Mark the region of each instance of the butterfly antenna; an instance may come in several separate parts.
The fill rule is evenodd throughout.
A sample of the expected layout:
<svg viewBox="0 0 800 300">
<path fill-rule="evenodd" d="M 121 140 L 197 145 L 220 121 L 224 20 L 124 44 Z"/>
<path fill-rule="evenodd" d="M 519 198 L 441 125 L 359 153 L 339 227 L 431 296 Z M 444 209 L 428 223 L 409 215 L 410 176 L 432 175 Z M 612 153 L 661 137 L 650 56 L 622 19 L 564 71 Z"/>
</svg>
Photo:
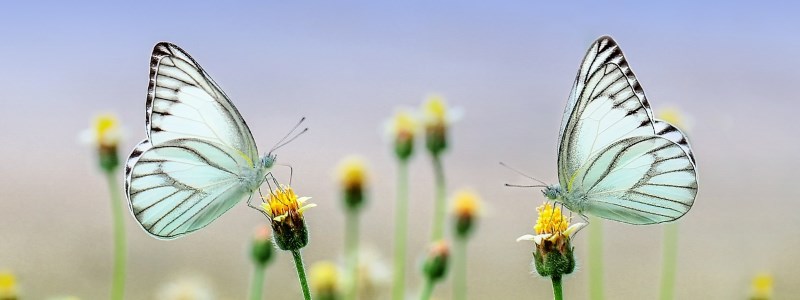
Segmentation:
<svg viewBox="0 0 800 300">
<path fill-rule="evenodd" d="M 300 136 L 308 131 L 308 128 L 304 128 L 301 132 L 299 132 L 295 135 L 287 140 L 286 140 L 280 144 L 276 145 L 270 152 L 274 151 L 290 143 L 296 139 Z"/>
<path fill-rule="evenodd" d="M 527 178 L 531 179 L 540 183 L 544 185 L 545 188 L 547 185 L 547 183 L 528 175 L 516 169 L 509 166 L 502 162 L 499 163 L 499 164 L 504 167 L 505 167 L 514 172 Z"/>
<path fill-rule="evenodd" d="M 289 142 L 293 140 L 298 136 L 308 130 L 308 128 L 306 128 L 300 133 L 296 135 L 290 139 L 289 138 L 293 132 L 299 128 L 301 124 L 305 121 L 306 117 L 302 117 L 291 129 L 287 134 L 280 139 L 271 149 L 268 153 L 271 153 Z"/>
<path fill-rule="evenodd" d="M 527 188 L 542 187 L 548 187 L 545 185 L 521 185 L 513 184 L 505 183 L 507 184 L 503 184 L 507 187 Z"/>
</svg>

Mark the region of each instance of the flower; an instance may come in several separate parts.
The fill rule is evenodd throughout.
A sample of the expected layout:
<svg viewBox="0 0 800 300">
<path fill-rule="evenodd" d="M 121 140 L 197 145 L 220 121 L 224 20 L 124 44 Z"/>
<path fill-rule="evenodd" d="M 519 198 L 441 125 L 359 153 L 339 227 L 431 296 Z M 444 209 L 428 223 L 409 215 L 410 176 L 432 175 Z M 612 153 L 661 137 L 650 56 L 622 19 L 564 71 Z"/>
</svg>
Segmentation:
<svg viewBox="0 0 800 300">
<path fill-rule="evenodd" d="M 326 300 L 338 299 L 340 294 L 339 287 L 339 270 L 336 264 L 329 261 L 321 261 L 312 265 L 309 272 L 309 279 L 316 298 Z"/>
<path fill-rule="evenodd" d="M 772 299 L 773 295 L 773 279 L 771 275 L 767 273 L 759 273 L 753 278 L 750 297 L 749 299 L 754 300 L 767 300 Z"/>
<path fill-rule="evenodd" d="M 474 226 L 475 220 L 480 211 L 481 202 L 479 197 L 476 192 L 468 189 L 463 189 L 458 191 L 453 198 L 453 213 L 455 217 L 455 225 L 457 237 L 462 238 L 466 238 L 471 233 Z"/>
<path fill-rule="evenodd" d="M 303 217 L 303 212 L 309 208 L 317 206 L 314 204 L 308 204 L 304 203 L 311 197 L 297 197 L 292 188 L 288 186 L 280 185 L 273 191 L 268 196 L 264 197 L 262 206 L 264 211 L 270 219 L 274 235 L 273 237 L 278 247 L 283 250 L 297 250 L 303 248 L 308 242 L 308 232 Z"/>
<path fill-rule="evenodd" d="M 0 271 L 0 299 L 4 300 L 9 299 L 18 299 L 19 296 L 18 293 L 16 281 L 16 278 L 13 273 L 6 271 Z"/>
<path fill-rule="evenodd" d="M 441 95 L 433 94 L 427 98 L 423 105 L 424 124 L 426 132 L 426 145 L 428 149 L 432 154 L 437 155 L 447 148 L 447 134 L 448 126 L 457 119 L 457 114 L 449 110 L 445 101 Z"/>
<path fill-rule="evenodd" d="M 264 266 L 270 261 L 273 256 L 273 246 L 271 242 L 270 229 L 267 225 L 257 226 L 252 242 L 251 255 L 254 262 L 259 265 Z"/>
<path fill-rule="evenodd" d="M 689 128 L 688 123 L 685 116 L 679 109 L 672 107 L 660 110 L 657 116 L 658 119 L 665 121 L 670 124 L 682 130 Z"/>
<path fill-rule="evenodd" d="M 201 300 L 206 300 L 217 299 L 209 285 L 205 280 L 199 278 L 189 277 L 176 280 L 168 283 L 161 288 L 156 297 L 156 299 L 163 300 L 182 300 L 186 299 Z"/>
<path fill-rule="evenodd" d="M 534 227 L 535 235 L 524 235 L 518 238 L 517 241 L 528 240 L 534 241 L 536 247 L 533 253 L 534 257 L 534 264 L 537 271 L 541 276 L 546 276 L 559 277 L 565 274 L 569 274 L 574 271 L 575 263 L 573 248 L 570 242 L 571 238 L 578 230 L 586 225 L 585 223 L 578 223 L 570 225 L 569 220 L 562 215 L 561 207 L 556 206 L 546 203 L 537 208 L 538 218 Z"/>
<path fill-rule="evenodd" d="M 102 169 L 108 172 L 112 171 L 119 166 L 119 158 L 117 152 L 118 145 L 123 136 L 119 120 L 114 114 L 107 113 L 97 115 L 93 118 L 91 127 L 83 131 L 80 135 L 80 139 L 86 144 L 96 147 L 99 155 L 99 162 Z"/>
<path fill-rule="evenodd" d="M 363 159 L 357 156 L 349 156 L 342 161 L 339 166 L 339 174 L 340 180 L 343 190 L 345 204 L 348 209 L 355 210 L 361 207 L 364 201 L 365 195 L 364 191 L 367 177 L 366 164 Z"/>
<path fill-rule="evenodd" d="M 359 257 L 357 269 L 357 283 L 359 298 L 366 299 L 381 299 L 381 293 L 383 289 L 391 284 L 391 269 L 376 248 L 370 247 L 359 247 Z"/>
<path fill-rule="evenodd" d="M 449 246 L 445 240 L 439 240 L 441 241 L 434 242 L 429 251 L 423 266 L 423 271 L 427 279 L 433 282 L 439 281 L 445 277 L 447 269 L 449 257 Z"/>
<path fill-rule="evenodd" d="M 414 140 L 418 130 L 418 122 L 416 117 L 406 109 L 398 109 L 393 118 L 388 121 L 386 126 L 387 132 L 394 141 L 395 148 L 394 146 L 395 153 L 400 160 L 407 160 L 413 154 Z"/>
</svg>

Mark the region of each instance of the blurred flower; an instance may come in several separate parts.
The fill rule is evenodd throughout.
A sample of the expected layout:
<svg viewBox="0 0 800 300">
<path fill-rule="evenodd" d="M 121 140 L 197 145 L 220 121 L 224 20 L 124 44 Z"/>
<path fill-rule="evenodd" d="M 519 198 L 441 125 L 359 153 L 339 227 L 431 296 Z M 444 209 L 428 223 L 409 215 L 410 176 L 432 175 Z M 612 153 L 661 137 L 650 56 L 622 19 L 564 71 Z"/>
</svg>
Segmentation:
<svg viewBox="0 0 800 300">
<path fill-rule="evenodd" d="M 753 278 L 750 296 L 749 300 L 768 300 L 773 298 L 773 278 L 770 274 L 766 273 L 759 273 Z"/>
<path fill-rule="evenodd" d="M 426 132 L 426 145 L 428 149 L 433 155 L 437 155 L 447 148 L 447 133 L 449 125 L 458 119 L 458 114 L 459 110 L 450 110 L 442 96 L 434 94 L 429 96 L 423 105 L 424 124 Z"/>
<path fill-rule="evenodd" d="M 297 250 L 302 248 L 308 244 L 308 232 L 303 217 L 303 213 L 306 209 L 317 206 L 314 204 L 308 204 L 304 203 L 311 197 L 297 197 L 292 188 L 288 186 L 280 185 L 273 191 L 268 196 L 264 197 L 262 206 L 271 221 L 275 243 L 281 250 Z"/>
<path fill-rule="evenodd" d="M 441 239 L 440 241 L 434 242 L 429 250 L 428 255 L 424 263 L 423 268 L 424 274 L 428 281 L 435 282 L 444 278 L 446 274 L 450 252 L 449 246 L 447 242 Z"/>
<path fill-rule="evenodd" d="M 260 225 L 262 226 L 258 226 L 254 235 L 252 243 L 251 255 L 254 262 L 259 265 L 266 265 L 270 261 L 273 256 L 273 246 L 271 241 L 270 230 L 269 226 L 265 225 Z"/>
<path fill-rule="evenodd" d="M 6 271 L 0 271 L 0 300 L 15 300 L 19 298 L 16 282 L 16 278 L 13 273 Z"/>
<path fill-rule="evenodd" d="M 363 159 L 357 156 L 348 156 L 340 164 L 338 170 L 340 181 L 343 188 L 345 206 L 351 210 L 357 210 L 363 206 L 365 195 L 365 190 L 367 179 L 366 163 Z"/>
<path fill-rule="evenodd" d="M 207 300 L 216 299 L 216 298 L 208 284 L 203 280 L 196 278 L 183 278 L 166 284 L 161 288 L 156 297 L 159 300 Z"/>
<path fill-rule="evenodd" d="M 689 127 L 684 113 L 683 113 L 678 109 L 674 107 L 668 107 L 668 108 L 660 110 L 656 117 L 661 120 L 665 121 L 678 128 L 681 130 L 685 130 Z"/>
<path fill-rule="evenodd" d="M 534 257 L 534 264 L 537 271 L 541 276 L 546 276 L 561 277 L 561 275 L 569 274 L 574 271 L 575 263 L 573 248 L 570 242 L 571 236 L 587 224 L 583 223 L 569 224 L 569 220 L 562 215 L 561 207 L 556 206 L 546 203 L 537 208 L 539 216 L 534 227 L 535 235 L 524 235 L 518 238 L 517 241 L 528 240 L 534 241 L 536 248 L 533 253 Z"/>
<path fill-rule="evenodd" d="M 361 299 L 377 299 L 382 298 L 379 296 L 382 289 L 389 286 L 391 279 L 391 272 L 390 268 L 375 248 L 371 247 L 362 247 L 359 249 L 358 278 L 358 284 L 359 294 Z"/>
<path fill-rule="evenodd" d="M 476 192 L 468 189 L 462 189 L 457 192 L 453 198 L 453 212 L 455 219 L 455 228 L 457 237 L 462 238 L 466 238 L 472 231 L 477 217 L 480 213 L 481 207 L 480 198 Z"/>
<path fill-rule="evenodd" d="M 312 265 L 309 272 L 309 278 L 312 289 L 314 292 L 315 298 L 323 300 L 332 300 L 340 298 L 339 275 L 339 270 L 336 264 L 329 261 L 321 261 Z"/>
<path fill-rule="evenodd" d="M 395 153 L 400 160 L 406 160 L 413 154 L 414 140 L 418 130 L 418 122 L 412 113 L 405 109 L 399 109 L 395 114 L 392 119 L 390 119 L 386 126 L 387 132 L 394 142 L 395 148 L 394 147 Z"/>
<path fill-rule="evenodd" d="M 119 120 L 115 115 L 108 113 L 104 113 L 94 117 L 91 127 L 81 132 L 80 138 L 83 143 L 96 147 L 99 155 L 100 166 L 105 171 L 109 172 L 115 169 L 119 164 L 119 160 L 117 150 L 119 143 L 122 138 L 122 131 Z"/>
</svg>

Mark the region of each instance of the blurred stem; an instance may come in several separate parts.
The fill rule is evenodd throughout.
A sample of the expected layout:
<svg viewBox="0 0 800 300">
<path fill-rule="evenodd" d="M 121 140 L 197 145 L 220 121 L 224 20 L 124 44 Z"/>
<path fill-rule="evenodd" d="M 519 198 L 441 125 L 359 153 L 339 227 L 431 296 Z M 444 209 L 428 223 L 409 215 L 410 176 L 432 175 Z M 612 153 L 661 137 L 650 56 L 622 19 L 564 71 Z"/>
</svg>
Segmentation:
<svg viewBox="0 0 800 300">
<path fill-rule="evenodd" d="M 601 218 L 593 216 L 589 216 L 589 240 L 588 244 L 589 250 L 589 258 L 588 265 L 590 281 L 589 291 L 590 293 L 590 299 L 597 300 L 601 300 L 604 298 L 603 283 L 603 232 L 602 228 L 603 222 Z"/>
<path fill-rule="evenodd" d="M 664 229 L 663 251 L 662 270 L 660 300 L 669 300 L 674 299 L 675 280 L 677 263 L 677 258 L 678 224 L 675 222 L 664 225 Z"/>
<path fill-rule="evenodd" d="M 436 195 L 435 203 L 434 218 L 431 241 L 434 242 L 442 239 L 444 234 L 444 223 L 446 210 L 445 195 L 445 177 L 440 155 L 435 153 L 432 157 L 432 161 L 435 175 Z"/>
<path fill-rule="evenodd" d="M 562 300 L 563 298 L 562 283 L 562 277 L 560 276 L 552 276 L 551 279 L 552 280 L 554 299 L 557 300 Z"/>
<path fill-rule="evenodd" d="M 434 286 L 434 282 L 430 279 L 426 279 L 424 285 L 422 292 L 420 296 L 420 300 L 428 300 L 431 298 Z"/>
<path fill-rule="evenodd" d="M 397 188 L 397 194 L 395 215 L 394 256 L 393 295 L 392 299 L 397 300 L 404 300 L 405 285 L 407 229 L 408 217 L 408 161 L 402 159 L 398 161 Z"/>
<path fill-rule="evenodd" d="M 256 300 L 263 299 L 263 291 L 265 272 L 266 268 L 266 264 L 255 263 L 254 273 L 252 277 L 251 289 L 250 298 L 252 300 Z"/>
<path fill-rule="evenodd" d="M 455 277 L 453 283 L 453 294 L 455 300 L 467 300 L 467 237 L 457 237 L 455 243 L 455 266 L 454 264 Z"/>
<path fill-rule="evenodd" d="M 357 275 L 358 259 L 359 227 L 358 225 L 359 221 L 358 211 L 352 209 L 348 209 L 346 216 L 345 249 L 346 257 L 347 286 L 345 293 L 345 299 L 351 300 L 356 299 L 357 293 Z"/>
<path fill-rule="evenodd" d="M 311 300 L 311 295 L 309 289 L 304 267 L 303 260 L 299 249 L 297 250 L 290 250 L 293 256 L 298 277 L 305 300 Z"/>
<path fill-rule="evenodd" d="M 111 197 L 111 203 L 114 238 L 114 268 L 112 278 L 111 295 L 111 299 L 118 300 L 124 298 L 124 290 L 126 270 L 126 242 L 124 220 L 123 200 L 120 193 L 121 189 L 117 180 L 116 171 L 115 167 L 103 173 L 105 173 Z"/>
</svg>

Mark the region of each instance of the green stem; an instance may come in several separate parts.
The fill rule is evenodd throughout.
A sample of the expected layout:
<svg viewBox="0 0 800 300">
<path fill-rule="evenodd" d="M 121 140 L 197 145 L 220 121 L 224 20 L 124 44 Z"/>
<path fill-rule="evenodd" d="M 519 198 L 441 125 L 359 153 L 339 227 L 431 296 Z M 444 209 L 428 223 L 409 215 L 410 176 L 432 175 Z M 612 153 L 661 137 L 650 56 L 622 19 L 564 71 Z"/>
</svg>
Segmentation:
<svg viewBox="0 0 800 300">
<path fill-rule="evenodd" d="M 434 242 L 442 239 L 444 234 L 444 225 L 446 209 L 445 194 L 445 179 L 444 170 L 442 164 L 440 155 L 433 155 L 433 165 L 435 174 L 436 194 L 434 216 L 431 241 Z"/>
<path fill-rule="evenodd" d="M 599 217 L 591 216 L 589 218 L 589 235 L 588 239 L 589 255 L 588 268 L 590 280 L 589 293 L 590 291 L 590 299 L 597 300 L 601 300 L 604 298 L 603 285 L 603 244 L 602 229 L 603 221 Z"/>
<path fill-rule="evenodd" d="M 357 277 L 358 257 L 359 225 L 358 227 L 359 219 L 358 212 L 353 210 L 348 210 L 346 217 L 345 249 L 347 263 L 346 264 L 347 278 L 346 299 L 351 300 L 356 299 L 357 293 Z"/>
<path fill-rule="evenodd" d="M 251 289 L 250 298 L 252 300 L 256 300 L 263 299 L 263 291 L 265 272 L 266 268 L 266 264 L 261 264 L 255 263 L 254 273 L 252 277 Z"/>
<path fill-rule="evenodd" d="M 428 300 L 431 298 L 433 290 L 435 284 L 434 284 L 433 280 L 429 279 L 426 279 L 425 282 L 422 292 L 420 296 L 420 300 Z"/>
<path fill-rule="evenodd" d="M 455 300 L 466 300 L 467 298 L 467 238 L 456 238 L 455 244 L 456 250 L 454 253 L 455 265 L 454 263 L 455 272 L 453 284 L 453 292 Z"/>
<path fill-rule="evenodd" d="M 404 300 L 405 286 L 407 230 L 408 216 L 408 161 L 400 159 L 398 164 L 397 185 L 397 194 L 395 214 L 394 254 L 393 295 L 392 299 L 397 300 Z"/>
<path fill-rule="evenodd" d="M 562 283 L 562 277 L 560 276 L 553 276 L 551 277 L 552 281 L 554 298 L 556 300 L 562 300 L 563 298 Z"/>
<path fill-rule="evenodd" d="M 293 250 L 289 251 L 292 253 L 294 259 L 295 265 L 297 271 L 298 277 L 305 300 L 311 300 L 311 295 L 309 289 L 302 258 L 301 254 L 299 249 L 297 250 Z"/>
<path fill-rule="evenodd" d="M 116 168 L 105 172 L 105 173 L 111 196 L 111 203 L 114 238 L 114 268 L 112 278 L 111 295 L 111 299 L 116 300 L 124 299 L 124 295 L 126 268 L 126 239 L 125 234 L 123 202 L 116 174 Z"/>
<path fill-rule="evenodd" d="M 663 251 L 662 270 L 661 285 L 660 300 L 667 300 L 674 299 L 675 280 L 677 263 L 677 256 L 678 226 L 676 222 L 665 225 L 664 230 Z"/>
</svg>

